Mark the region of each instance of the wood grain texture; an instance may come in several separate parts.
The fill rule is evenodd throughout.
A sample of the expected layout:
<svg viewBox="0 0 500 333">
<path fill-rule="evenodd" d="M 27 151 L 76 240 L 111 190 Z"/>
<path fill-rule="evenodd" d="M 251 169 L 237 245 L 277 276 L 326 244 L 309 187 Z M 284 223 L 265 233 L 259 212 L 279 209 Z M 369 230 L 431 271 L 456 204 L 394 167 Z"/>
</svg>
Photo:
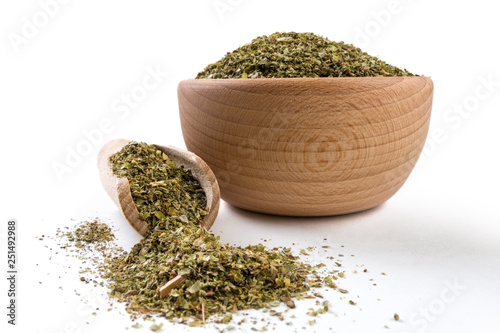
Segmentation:
<svg viewBox="0 0 500 333">
<path fill-rule="evenodd" d="M 417 161 L 426 139 L 430 118 L 434 83 L 427 77 L 371 77 L 365 78 L 238 79 L 188 80 L 180 82 L 178 89 L 179 109 L 184 139 L 188 149 L 203 159 L 212 169 L 218 178 L 223 199 L 234 206 L 258 212 L 282 215 L 305 216 L 335 215 L 356 212 L 375 207 L 390 198 L 404 183 Z"/>
<path fill-rule="evenodd" d="M 101 149 L 98 155 L 98 165 L 101 181 L 106 191 L 111 198 L 120 209 L 129 223 L 137 232 L 143 236 L 147 233 L 148 229 L 147 223 L 141 219 L 131 195 L 129 182 L 126 177 L 119 178 L 114 175 L 109 163 L 109 158 L 124 147 L 131 140 L 121 139 L 115 139 L 105 144 Z M 194 177 L 198 180 L 204 191 L 207 197 L 207 206 L 208 212 L 203 221 L 203 225 L 207 230 L 210 229 L 214 222 L 218 213 L 220 201 L 220 191 L 217 180 L 214 174 L 208 165 L 201 159 L 193 153 L 169 146 L 154 145 L 159 149 L 168 155 L 178 166 L 182 166 L 191 171 Z"/>
</svg>

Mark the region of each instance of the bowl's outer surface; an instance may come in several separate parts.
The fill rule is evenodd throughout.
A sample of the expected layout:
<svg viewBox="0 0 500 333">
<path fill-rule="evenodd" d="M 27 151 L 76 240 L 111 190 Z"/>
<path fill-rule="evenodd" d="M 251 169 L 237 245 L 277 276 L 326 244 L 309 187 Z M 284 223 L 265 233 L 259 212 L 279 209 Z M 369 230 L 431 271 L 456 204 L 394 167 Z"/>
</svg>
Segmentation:
<svg viewBox="0 0 500 333">
<path fill-rule="evenodd" d="M 416 164 L 426 139 L 430 118 L 434 83 L 427 77 L 375 77 L 371 78 L 228 79 L 185 80 L 179 83 L 178 94 L 182 131 L 187 148 L 203 159 L 212 169 L 218 179 L 223 199 L 234 206 L 254 211 L 279 215 L 312 216 L 332 215 L 356 212 L 375 207 L 390 198 L 403 184 Z"/>
</svg>

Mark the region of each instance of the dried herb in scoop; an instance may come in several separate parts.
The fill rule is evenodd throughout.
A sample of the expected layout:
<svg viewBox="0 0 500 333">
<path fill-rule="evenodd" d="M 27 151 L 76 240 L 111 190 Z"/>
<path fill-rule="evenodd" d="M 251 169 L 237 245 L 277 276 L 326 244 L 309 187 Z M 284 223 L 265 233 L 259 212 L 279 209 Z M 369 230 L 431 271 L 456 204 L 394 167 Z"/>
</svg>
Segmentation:
<svg viewBox="0 0 500 333">
<path fill-rule="evenodd" d="M 227 54 L 220 60 L 208 66 L 197 75 L 197 79 L 259 78 L 348 77 L 395 76 L 415 76 L 404 69 L 400 69 L 366 53 L 353 45 L 342 42 L 331 41 L 326 38 L 310 33 L 278 32 L 267 36 L 261 36 Z"/>
<path fill-rule="evenodd" d="M 171 229 L 193 223 L 198 225 L 207 213 L 206 208 L 207 203 L 205 194 L 199 182 L 194 178 L 189 170 L 177 165 L 163 152 L 154 146 L 145 143 L 131 142 L 110 158 L 113 173 L 119 177 L 126 177 L 129 182 L 133 199 L 142 220 L 148 223 L 150 229 L 159 228 L 160 230 Z"/>
</svg>

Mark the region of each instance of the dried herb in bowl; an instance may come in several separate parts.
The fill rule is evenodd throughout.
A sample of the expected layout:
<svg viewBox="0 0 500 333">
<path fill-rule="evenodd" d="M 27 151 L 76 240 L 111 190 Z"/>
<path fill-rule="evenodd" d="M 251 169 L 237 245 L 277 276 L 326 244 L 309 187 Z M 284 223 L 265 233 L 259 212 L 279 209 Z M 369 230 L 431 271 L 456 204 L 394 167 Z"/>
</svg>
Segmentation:
<svg viewBox="0 0 500 333">
<path fill-rule="evenodd" d="M 197 75 L 197 79 L 259 78 L 350 77 L 397 76 L 414 76 L 414 74 L 386 63 L 376 57 L 371 56 L 353 45 L 342 42 L 331 41 L 326 38 L 311 33 L 277 32 L 268 36 L 261 36 L 227 54 L 220 60 L 208 66 Z"/>
</svg>

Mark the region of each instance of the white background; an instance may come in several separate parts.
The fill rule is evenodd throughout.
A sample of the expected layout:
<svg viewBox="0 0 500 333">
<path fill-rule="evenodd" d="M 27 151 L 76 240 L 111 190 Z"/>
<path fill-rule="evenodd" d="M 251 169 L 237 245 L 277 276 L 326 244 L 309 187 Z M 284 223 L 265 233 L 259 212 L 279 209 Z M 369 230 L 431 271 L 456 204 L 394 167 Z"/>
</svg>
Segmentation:
<svg viewBox="0 0 500 333">
<path fill-rule="evenodd" d="M 283 323 L 274 318 L 266 329 L 326 332 L 498 332 L 500 325 L 500 220 L 499 205 L 500 81 L 500 57 L 498 11 L 492 1 L 372 1 L 262 1 L 258 0 L 184 1 L 48 1 L 2 1 L 0 7 L 0 107 L 1 162 L 0 205 L 1 236 L 0 267 L 6 273 L 6 223 L 13 217 L 19 222 L 18 239 L 19 259 L 17 326 L 7 325 L 7 279 L 0 278 L 0 324 L 11 332 L 89 332 L 134 330 L 128 315 L 119 307 L 109 313 L 102 292 L 79 281 L 78 267 L 65 263 L 66 257 L 51 246 L 50 240 L 38 241 L 39 235 L 53 235 L 58 227 L 70 226 L 96 216 L 118 228 L 118 241 L 128 248 L 138 240 L 100 185 L 95 158 L 102 143 L 118 137 L 185 148 L 179 121 L 176 90 L 180 80 L 191 78 L 210 63 L 255 37 L 279 31 L 315 32 L 332 40 L 350 42 L 390 63 L 433 78 L 435 86 L 430 136 L 419 164 L 401 190 L 384 205 L 364 213 L 328 218 L 284 218 L 251 213 L 223 204 L 213 230 L 225 242 L 240 245 L 263 243 L 270 246 L 317 247 L 311 259 L 332 264 L 326 257 L 343 253 L 346 278 L 338 283 L 350 291 L 345 297 L 338 293 L 328 294 L 330 312 L 315 318 L 306 315 L 308 307 L 316 307 L 313 302 L 300 302 Z M 143 100 L 125 109 L 122 99 L 140 86 L 150 70 L 168 72 Z M 163 331 L 215 331 L 213 325 L 194 329 L 165 322 Z M 69 151 L 79 149 L 85 154 L 68 165 Z M 251 332 L 251 319 L 234 330 Z M 58 174 L 53 167 L 64 164 L 68 167 Z M 149 332 L 150 322 L 140 321 L 144 331 Z M 396 311 L 402 317 L 398 323 L 391 318 Z M 89 143 L 85 133 L 93 133 L 94 143 Z M 101 305 L 94 316 L 93 303 Z M 320 249 L 325 243 L 332 247 L 326 251 Z M 259 330 L 266 322 L 257 322 Z M 259 311 L 251 316 L 263 317 Z M 308 320 L 318 321 L 310 327 Z"/>
</svg>

